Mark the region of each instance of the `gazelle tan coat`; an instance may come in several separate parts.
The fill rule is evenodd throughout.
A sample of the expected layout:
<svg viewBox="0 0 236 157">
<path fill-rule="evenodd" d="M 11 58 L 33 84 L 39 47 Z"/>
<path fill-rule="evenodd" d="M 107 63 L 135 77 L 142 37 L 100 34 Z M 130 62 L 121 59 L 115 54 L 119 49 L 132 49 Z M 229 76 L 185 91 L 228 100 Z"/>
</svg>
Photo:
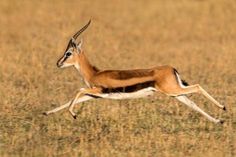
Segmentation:
<svg viewBox="0 0 236 157">
<path fill-rule="evenodd" d="M 47 115 L 68 107 L 71 114 L 76 119 L 76 115 L 73 111 L 74 105 L 79 103 L 85 101 L 95 98 L 120 99 L 125 99 L 145 97 L 153 94 L 157 92 L 161 92 L 169 96 L 173 96 L 186 105 L 195 110 L 199 112 L 212 122 L 218 123 L 222 123 L 223 121 L 212 117 L 199 108 L 196 104 L 187 98 L 186 94 L 193 93 L 197 92 L 202 94 L 219 107 L 225 110 L 224 106 L 220 104 L 212 97 L 198 84 L 194 85 L 188 85 L 185 81 L 181 80 L 177 70 L 170 66 L 157 66 L 152 68 L 146 69 L 118 70 L 101 70 L 97 68 L 90 63 L 81 47 L 82 41 L 77 43 L 76 40 L 81 33 L 90 25 L 91 21 L 89 21 L 86 25 L 79 30 L 70 40 L 63 56 L 58 60 L 57 65 L 60 68 L 68 67 L 73 66 L 78 70 L 87 86 L 87 88 L 82 88 L 73 100 L 63 105 L 45 113 Z"/>
</svg>

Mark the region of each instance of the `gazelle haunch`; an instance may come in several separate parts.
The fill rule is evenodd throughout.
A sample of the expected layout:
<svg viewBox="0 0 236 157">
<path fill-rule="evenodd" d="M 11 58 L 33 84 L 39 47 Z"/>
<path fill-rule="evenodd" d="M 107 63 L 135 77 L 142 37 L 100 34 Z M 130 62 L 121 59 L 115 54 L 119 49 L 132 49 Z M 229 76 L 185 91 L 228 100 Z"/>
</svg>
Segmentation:
<svg viewBox="0 0 236 157">
<path fill-rule="evenodd" d="M 170 66 L 158 66 L 148 69 L 120 70 L 100 70 L 91 64 L 86 57 L 84 52 L 81 47 L 82 43 L 81 41 L 77 43 L 76 40 L 81 33 L 88 27 L 91 21 L 89 21 L 86 25 L 79 30 L 70 40 L 64 54 L 57 63 L 57 67 L 61 68 L 73 66 L 78 70 L 85 83 L 88 87 L 80 90 L 76 95 L 74 99 L 63 105 L 44 113 L 47 115 L 68 107 L 71 114 L 76 119 L 76 115 L 73 111 L 73 109 L 76 104 L 96 98 L 117 99 L 126 99 L 146 97 L 147 96 L 152 95 L 157 92 L 161 92 L 169 96 L 173 96 L 174 97 L 194 110 L 199 112 L 209 120 L 216 123 L 223 123 L 223 121 L 214 118 L 209 115 L 198 107 L 195 103 L 188 99 L 186 95 L 192 93 L 201 93 L 218 107 L 225 110 L 225 107 L 219 103 L 202 88 L 199 84 L 193 85 L 188 85 L 185 81 L 181 80 L 177 70 Z"/>
</svg>

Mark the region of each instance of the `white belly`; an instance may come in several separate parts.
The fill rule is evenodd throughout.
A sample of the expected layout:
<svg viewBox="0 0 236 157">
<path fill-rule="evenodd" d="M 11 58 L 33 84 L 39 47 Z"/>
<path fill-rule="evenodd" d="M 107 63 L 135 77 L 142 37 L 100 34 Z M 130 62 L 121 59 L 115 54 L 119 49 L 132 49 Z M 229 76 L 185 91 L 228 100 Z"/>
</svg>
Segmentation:
<svg viewBox="0 0 236 157">
<path fill-rule="evenodd" d="M 154 94 L 157 90 L 156 89 L 152 87 L 147 87 L 149 88 L 142 89 L 138 91 L 129 93 L 115 93 L 99 94 L 98 96 L 103 98 L 112 99 L 129 99 L 140 98 L 150 96 Z"/>
</svg>

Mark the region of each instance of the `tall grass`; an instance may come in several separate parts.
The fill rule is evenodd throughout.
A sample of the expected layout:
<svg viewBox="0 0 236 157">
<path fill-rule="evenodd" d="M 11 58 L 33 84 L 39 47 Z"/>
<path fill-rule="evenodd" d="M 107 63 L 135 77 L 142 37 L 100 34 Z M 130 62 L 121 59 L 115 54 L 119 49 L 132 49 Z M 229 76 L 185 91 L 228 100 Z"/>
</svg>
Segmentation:
<svg viewBox="0 0 236 157">
<path fill-rule="evenodd" d="M 235 82 L 236 78 L 235 62 L 236 58 L 236 23 L 235 19 L 236 3 L 232 0 L 182 0 L 178 1 L 170 0 L 163 1 L 149 0 L 127 1 L 123 0 L 113 1 L 104 0 L 94 1 L 89 0 L 81 1 L 51 0 L 32 1 L 0 0 L 0 7 L 0 106 L 0 156 L 121 156 L 141 157 L 146 156 L 183 156 L 232 157 L 236 156 L 236 108 L 235 104 L 236 86 Z M 55 63 L 62 54 L 71 35 L 91 18 L 93 23 L 83 35 L 84 42 L 83 47 L 90 61 L 100 68 L 115 69 L 146 68 L 158 65 L 168 64 L 177 68 L 183 78 L 192 84 L 199 83 L 216 99 L 227 107 L 227 112 L 221 111 L 203 97 L 197 94 L 192 94 L 191 99 L 212 116 L 226 120 L 224 125 L 217 125 L 207 121 L 204 117 L 188 108 L 173 98 L 160 94 L 150 98 L 142 99 L 118 101 L 104 100 L 94 100 L 77 105 L 76 110 L 79 119 L 74 120 L 69 114 L 67 110 L 45 117 L 40 113 L 61 105 L 74 97 L 79 88 L 84 87 L 76 70 L 71 68 L 61 70 L 56 68 Z"/>
</svg>

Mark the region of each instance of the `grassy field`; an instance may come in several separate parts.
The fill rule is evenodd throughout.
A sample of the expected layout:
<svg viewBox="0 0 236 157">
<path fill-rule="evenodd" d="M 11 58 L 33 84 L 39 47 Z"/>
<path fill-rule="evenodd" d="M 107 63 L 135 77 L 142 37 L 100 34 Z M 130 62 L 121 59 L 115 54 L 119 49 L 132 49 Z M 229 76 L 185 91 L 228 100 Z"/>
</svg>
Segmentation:
<svg viewBox="0 0 236 157">
<path fill-rule="evenodd" d="M 236 151 L 236 19 L 236 0 L 139 0 L 135 1 L 119 0 L 115 1 L 103 0 L 96 1 L 88 0 L 79 1 L 53 0 L 31 0 L 18 1 L 14 0 L 0 0 L 0 128 L 0 157 L 17 156 L 47 156 L 120 157 L 180 157 L 184 156 L 193 157 L 236 157 Z M 190 98 L 211 115 L 225 120 L 224 125 L 217 125 L 207 121 L 204 117 L 188 108 L 173 98 L 158 94 L 151 98 L 119 101 L 105 100 L 94 100 L 77 105 L 75 109 L 78 117 L 75 121 L 66 110 L 45 117 L 41 113 L 63 104 L 74 97 L 79 88 L 86 86 L 81 81 L 79 74 L 74 68 L 60 69 L 56 68 L 56 62 L 63 52 L 71 35 L 91 18 L 92 24 L 82 37 L 84 42 L 83 47 L 89 60 L 101 69 L 117 69 L 146 68 L 158 65 L 171 65 L 178 69 L 182 77 L 191 84 L 199 83 L 214 97 L 227 107 L 227 112 L 222 111 L 200 95 L 192 94 Z"/>
</svg>

